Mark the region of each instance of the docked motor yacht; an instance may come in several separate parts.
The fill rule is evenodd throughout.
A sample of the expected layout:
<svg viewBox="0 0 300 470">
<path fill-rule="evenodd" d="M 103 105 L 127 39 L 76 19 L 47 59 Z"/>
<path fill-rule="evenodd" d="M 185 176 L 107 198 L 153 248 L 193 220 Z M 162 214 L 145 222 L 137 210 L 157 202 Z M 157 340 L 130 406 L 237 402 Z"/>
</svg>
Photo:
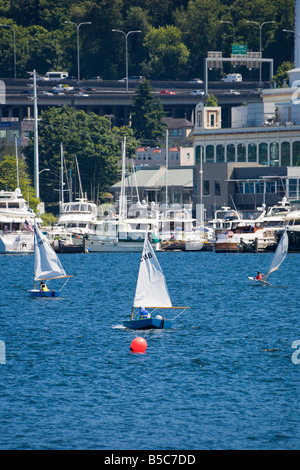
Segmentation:
<svg viewBox="0 0 300 470">
<path fill-rule="evenodd" d="M 67 234 L 71 234 L 73 243 L 74 245 L 81 244 L 83 236 L 88 234 L 94 230 L 97 223 L 97 207 L 95 203 L 89 201 L 85 198 L 79 198 L 72 202 L 60 203 L 60 215 L 58 220 L 53 229 L 52 239 L 54 234 L 57 239 L 60 235 L 64 240 Z"/>
<path fill-rule="evenodd" d="M 291 207 L 290 211 L 284 218 L 285 223 L 287 228 L 287 232 L 289 241 L 289 252 L 300 252 L 300 200 L 293 200 L 295 201 L 290 201 Z"/>
<path fill-rule="evenodd" d="M 0 191 L 0 253 L 15 254 L 33 253 L 34 249 L 34 239 L 33 234 L 30 230 L 34 223 L 41 223 L 42 221 L 28 206 L 22 195 L 21 191 L 18 187 L 15 191 Z"/>
<path fill-rule="evenodd" d="M 137 252 L 142 251 L 146 231 L 148 230 L 150 236 L 155 250 L 159 250 L 159 241 L 157 237 L 158 225 L 158 212 L 149 209 L 145 203 L 139 203 L 131 206 L 124 215 L 121 210 L 119 215 L 110 215 L 98 221 L 94 229 L 86 235 L 86 246 L 89 252 Z"/>
<path fill-rule="evenodd" d="M 164 213 L 160 214 L 159 221 L 158 237 L 161 239 L 161 249 L 164 251 L 172 251 L 176 250 L 185 251 L 198 251 L 202 249 L 205 241 L 204 227 L 196 226 L 196 219 L 192 218 L 191 212 L 184 208 L 182 209 L 172 209 L 168 210 Z"/>
</svg>

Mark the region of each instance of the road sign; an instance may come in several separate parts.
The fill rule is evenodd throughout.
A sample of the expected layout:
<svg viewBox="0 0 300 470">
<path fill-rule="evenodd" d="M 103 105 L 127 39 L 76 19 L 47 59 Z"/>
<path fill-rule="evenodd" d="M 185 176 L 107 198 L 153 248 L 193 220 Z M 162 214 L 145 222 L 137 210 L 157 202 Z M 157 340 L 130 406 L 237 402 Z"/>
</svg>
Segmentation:
<svg viewBox="0 0 300 470">
<path fill-rule="evenodd" d="M 247 45 L 241 45 L 233 44 L 232 47 L 232 54 L 239 55 L 247 55 Z"/>
</svg>

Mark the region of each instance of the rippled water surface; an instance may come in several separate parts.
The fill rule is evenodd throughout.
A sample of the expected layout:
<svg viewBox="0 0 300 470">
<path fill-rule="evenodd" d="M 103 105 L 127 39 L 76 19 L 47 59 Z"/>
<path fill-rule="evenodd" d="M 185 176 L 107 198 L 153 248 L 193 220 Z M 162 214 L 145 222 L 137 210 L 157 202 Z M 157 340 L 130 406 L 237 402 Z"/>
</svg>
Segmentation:
<svg viewBox="0 0 300 470">
<path fill-rule="evenodd" d="M 165 274 L 173 304 L 190 306 L 190 310 L 174 320 L 173 328 L 169 330 L 138 332 L 126 330 L 120 325 L 130 316 L 139 261 L 139 254 L 103 254 L 97 253 L 60 255 L 67 273 L 74 274 L 58 299 L 31 299 L 26 291 L 32 287 L 33 256 L 0 256 L 0 339 L 5 345 L 5 363 L 1 365 L 0 449 L 145 449 L 152 450 L 187 449 L 300 449 L 299 420 L 299 392 L 300 366 L 291 356 L 297 352 L 291 345 L 300 338 L 299 278 L 300 258 L 299 254 L 289 254 L 279 270 L 270 277 L 271 287 L 253 287 L 248 284 L 248 275 L 253 275 L 257 270 L 266 271 L 273 254 L 245 254 L 185 253 L 177 252 L 157 254 Z M 130 353 L 130 345 L 135 336 L 144 336 L 148 345 L 145 355 Z"/>
</svg>

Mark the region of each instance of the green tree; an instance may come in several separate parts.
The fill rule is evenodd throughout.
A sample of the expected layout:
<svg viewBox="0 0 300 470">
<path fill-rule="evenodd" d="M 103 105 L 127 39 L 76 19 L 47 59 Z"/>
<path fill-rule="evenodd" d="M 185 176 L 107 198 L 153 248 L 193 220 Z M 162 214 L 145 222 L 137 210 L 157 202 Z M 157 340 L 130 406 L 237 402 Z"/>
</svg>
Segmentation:
<svg viewBox="0 0 300 470">
<path fill-rule="evenodd" d="M 205 106 L 216 107 L 218 106 L 218 102 L 217 99 L 214 94 L 210 94 L 208 97 L 208 98 L 206 102 Z"/>
<path fill-rule="evenodd" d="M 146 75 L 154 79 L 168 79 L 181 76 L 185 73 L 189 55 L 189 51 L 182 41 L 182 35 L 180 30 L 175 26 L 167 26 L 156 29 L 152 27 L 145 38 L 145 46 L 148 50 L 149 60 L 143 62 L 143 70 Z"/>
<path fill-rule="evenodd" d="M 13 155 L 5 154 L 0 157 L 0 190 L 14 191 L 17 187 L 17 166 L 16 157 Z M 29 206 L 36 211 L 39 200 L 35 196 L 35 192 L 33 186 L 32 188 L 30 177 L 26 163 L 20 158 L 18 162 L 19 184 L 20 188 L 23 195 L 26 200 L 29 198 Z"/>
<path fill-rule="evenodd" d="M 43 184 L 40 184 L 40 191 L 41 199 L 47 203 L 57 204 L 59 196 L 61 165 L 61 146 L 62 146 L 68 178 L 71 173 L 74 177 L 73 184 L 73 190 L 79 190 L 78 180 L 75 176 L 76 167 L 75 156 L 77 157 L 83 189 L 91 198 L 95 188 L 100 191 L 107 191 L 109 187 L 117 181 L 119 176 L 119 163 L 121 156 L 121 144 L 123 135 L 127 135 L 128 148 L 132 150 L 136 144 L 132 130 L 126 127 L 110 129 L 110 120 L 92 113 L 86 113 L 82 111 L 76 111 L 71 107 L 65 106 L 61 108 L 52 108 L 42 113 L 39 123 L 39 165 L 41 170 L 49 167 L 50 172 L 43 172 Z M 34 144 L 32 139 L 24 151 L 32 176 L 34 172 L 33 166 Z"/>
<path fill-rule="evenodd" d="M 164 114 L 160 98 L 155 96 L 149 82 L 145 80 L 138 88 L 138 90 L 133 100 L 132 127 L 135 135 L 137 139 L 151 143 L 156 143 L 165 135 L 165 126 L 162 120 Z"/>
<path fill-rule="evenodd" d="M 282 87 L 283 85 L 284 80 L 285 80 L 287 85 L 289 84 L 289 80 L 288 71 L 293 69 L 293 63 L 289 62 L 283 62 L 278 68 L 275 75 L 274 75 L 272 80 L 273 84 L 275 81 L 278 87 Z"/>
<path fill-rule="evenodd" d="M 189 2 L 186 10 L 180 9 L 174 12 L 175 25 L 180 29 L 185 39 L 185 44 L 190 52 L 188 68 L 191 74 L 198 76 L 203 74 L 204 57 L 207 57 L 207 51 L 219 50 L 216 47 L 218 42 L 220 22 L 220 16 L 222 9 L 220 4 L 220 0 L 195 0 Z"/>
</svg>

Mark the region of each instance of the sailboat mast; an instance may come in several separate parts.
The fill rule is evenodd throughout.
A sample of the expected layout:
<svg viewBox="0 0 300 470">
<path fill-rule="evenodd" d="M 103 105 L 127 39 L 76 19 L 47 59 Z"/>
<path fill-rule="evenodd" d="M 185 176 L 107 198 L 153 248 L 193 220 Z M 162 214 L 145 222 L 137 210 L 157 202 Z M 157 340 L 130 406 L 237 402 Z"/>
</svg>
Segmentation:
<svg viewBox="0 0 300 470">
<path fill-rule="evenodd" d="M 75 154 L 76 168 L 77 166 L 78 177 L 80 188 L 80 197 L 83 198 L 83 193 L 81 181 L 79 167 L 77 157 Z"/>
<path fill-rule="evenodd" d="M 61 142 L 61 202 L 63 205 L 64 201 L 64 190 L 63 185 L 64 187 L 63 176 L 63 145 Z"/>
<path fill-rule="evenodd" d="M 166 174 L 166 180 L 165 184 L 166 188 L 166 213 L 167 215 L 168 205 L 168 144 L 168 138 L 169 134 L 168 133 L 168 128 L 166 131 L 166 171 L 165 176 Z"/>
</svg>

